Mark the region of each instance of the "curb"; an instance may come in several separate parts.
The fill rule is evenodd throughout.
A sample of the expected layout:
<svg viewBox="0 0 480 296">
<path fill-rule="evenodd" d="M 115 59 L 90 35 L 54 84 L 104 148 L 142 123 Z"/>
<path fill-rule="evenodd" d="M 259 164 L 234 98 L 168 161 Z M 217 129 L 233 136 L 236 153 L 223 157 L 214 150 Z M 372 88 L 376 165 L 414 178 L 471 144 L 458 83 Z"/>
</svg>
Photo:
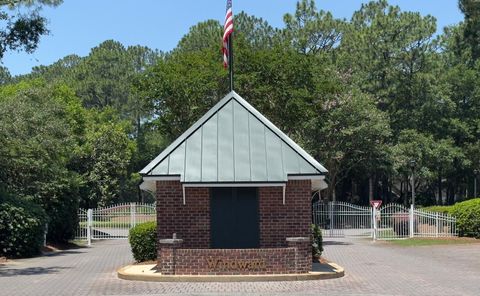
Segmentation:
<svg viewBox="0 0 480 296">
<path fill-rule="evenodd" d="M 118 278 L 126 280 L 137 281 L 166 282 L 254 282 L 277 281 L 295 281 L 318 280 L 339 278 L 344 276 L 344 268 L 334 263 L 327 263 L 335 271 L 331 272 L 310 272 L 306 274 L 279 274 L 257 275 L 164 275 L 151 271 L 155 264 L 145 265 L 130 265 L 120 268 L 117 272 Z"/>
</svg>

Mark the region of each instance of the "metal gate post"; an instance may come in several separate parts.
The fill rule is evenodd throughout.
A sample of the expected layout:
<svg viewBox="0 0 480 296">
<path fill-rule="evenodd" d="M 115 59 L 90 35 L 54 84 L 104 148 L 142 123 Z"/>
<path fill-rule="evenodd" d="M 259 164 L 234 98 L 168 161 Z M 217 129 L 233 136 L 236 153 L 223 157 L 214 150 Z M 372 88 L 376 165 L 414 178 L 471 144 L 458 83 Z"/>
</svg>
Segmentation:
<svg viewBox="0 0 480 296">
<path fill-rule="evenodd" d="M 93 211 L 92 209 L 88 209 L 87 212 L 87 245 L 90 246 L 91 246 L 92 234 L 92 229 Z"/>
<path fill-rule="evenodd" d="M 436 216 L 435 231 L 435 237 L 438 237 L 439 231 L 439 214 L 437 211 Z"/>
<path fill-rule="evenodd" d="M 135 215 L 136 215 L 135 210 L 136 210 L 135 203 L 130 203 L 130 228 L 133 228 L 134 227 L 136 223 L 135 218 L 136 218 Z"/>
<path fill-rule="evenodd" d="M 329 202 L 328 204 L 329 208 L 328 206 L 329 210 L 328 208 L 329 214 L 329 224 L 330 224 L 329 226 L 330 234 L 334 233 L 332 232 L 333 226 L 333 206 L 332 202 Z"/>
<path fill-rule="evenodd" d="M 412 204 L 410 205 L 409 216 L 409 237 L 412 238 L 414 237 L 414 205 Z"/>
<path fill-rule="evenodd" d="M 373 240 L 375 241 L 377 238 L 377 228 L 376 211 L 377 211 L 376 207 L 373 207 L 373 212 L 371 213 L 373 213 L 372 217 L 373 221 Z"/>
</svg>

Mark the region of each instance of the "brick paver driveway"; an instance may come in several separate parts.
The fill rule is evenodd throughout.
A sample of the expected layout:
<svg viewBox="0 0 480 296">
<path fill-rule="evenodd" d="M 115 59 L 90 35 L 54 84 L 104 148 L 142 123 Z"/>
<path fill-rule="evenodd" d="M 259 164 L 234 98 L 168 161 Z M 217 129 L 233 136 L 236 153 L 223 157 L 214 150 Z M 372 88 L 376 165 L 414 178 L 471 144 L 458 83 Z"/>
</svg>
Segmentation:
<svg viewBox="0 0 480 296">
<path fill-rule="evenodd" d="M 218 283 L 160 283 L 124 281 L 116 278 L 116 269 L 132 261 L 127 241 L 111 241 L 97 242 L 94 247 L 73 250 L 44 257 L 16 261 L 12 264 L 0 266 L 0 295 L 148 295 L 165 294 L 198 295 L 321 295 L 480 295 L 480 244 L 407 248 L 388 245 L 384 243 L 375 243 L 365 240 L 330 239 L 325 242 L 325 256 L 345 267 L 346 271 L 345 277 L 331 280 L 296 282 Z"/>
</svg>

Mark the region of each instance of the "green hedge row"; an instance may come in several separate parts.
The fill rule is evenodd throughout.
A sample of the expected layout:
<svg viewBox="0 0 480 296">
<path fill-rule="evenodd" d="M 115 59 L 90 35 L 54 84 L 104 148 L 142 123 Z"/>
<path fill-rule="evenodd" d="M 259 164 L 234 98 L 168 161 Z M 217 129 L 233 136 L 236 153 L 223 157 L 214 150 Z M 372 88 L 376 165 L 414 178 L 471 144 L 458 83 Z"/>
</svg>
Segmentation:
<svg viewBox="0 0 480 296">
<path fill-rule="evenodd" d="M 43 209 L 38 205 L 29 201 L 4 196 L 0 196 L 0 255 L 9 258 L 30 257 L 38 254 L 43 244 L 45 228 L 47 222 L 47 218 Z"/>
<path fill-rule="evenodd" d="M 156 241 L 157 235 L 156 222 L 152 221 L 139 224 L 132 228 L 129 232 L 129 241 L 134 259 L 138 262 L 156 260 L 157 256 L 156 247 Z"/>
<path fill-rule="evenodd" d="M 453 205 L 449 206 L 432 206 L 421 208 L 423 210 L 434 212 L 435 212 L 446 214 L 450 214 L 450 216 L 453 209 Z"/>
<path fill-rule="evenodd" d="M 451 206 L 435 206 L 423 208 L 421 209 L 425 210 L 443 213 L 451 215 L 457 218 L 457 229 L 460 236 L 464 236 L 480 238 L 480 198 L 477 198 L 469 200 L 463 202 L 457 203 Z"/>
</svg>

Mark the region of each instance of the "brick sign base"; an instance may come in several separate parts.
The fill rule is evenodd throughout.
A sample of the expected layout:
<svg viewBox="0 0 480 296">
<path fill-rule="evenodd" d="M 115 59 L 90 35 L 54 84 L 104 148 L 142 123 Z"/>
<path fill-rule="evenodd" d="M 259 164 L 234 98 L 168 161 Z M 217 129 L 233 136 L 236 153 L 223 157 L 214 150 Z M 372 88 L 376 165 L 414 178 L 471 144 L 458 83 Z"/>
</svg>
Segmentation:
<svg viewBox="0 0 480 296">
<path fill-rule="evenodd" d="M 308 238 L 287 239 L 288 248 L 280 248 L 244 249 L 181 249 L 181 240 L 161 240 L 158 264 L 159 270 L 162 274 L 169 275 L 232 275 L 243 274 L 247 275 L 252 274 L 281 274 L 304 273 L 309 272 L 311 268 L 310 243 Z"/>
</svg>

